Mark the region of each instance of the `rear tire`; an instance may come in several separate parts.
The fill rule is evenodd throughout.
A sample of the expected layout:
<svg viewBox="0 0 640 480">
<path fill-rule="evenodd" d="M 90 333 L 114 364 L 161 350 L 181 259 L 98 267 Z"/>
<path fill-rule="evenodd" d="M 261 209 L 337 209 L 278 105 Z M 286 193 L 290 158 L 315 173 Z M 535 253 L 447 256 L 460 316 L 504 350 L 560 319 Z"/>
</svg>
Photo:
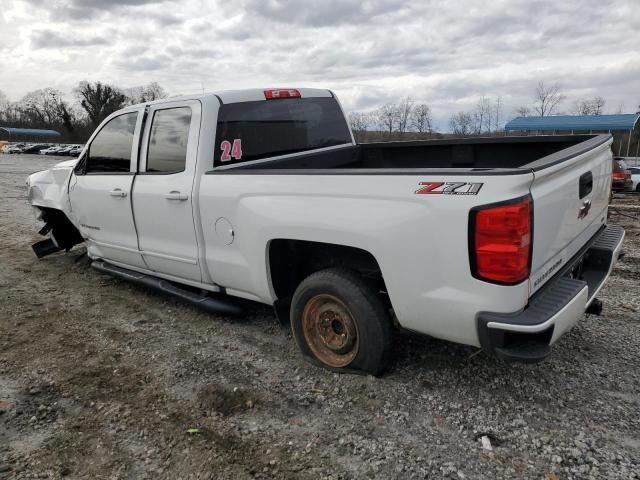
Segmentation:
<svg viewBox="0 0 640 480">
<path fill-rule="evenodd" d="M 315 364 L 337 372 L 363 372 L 378 376 L 387 367 L 392 345 L 393 331 L 390 317 L 380 297 L 367 283 L 354 272 L 344 269 L 332 268 L 313 273 L 300 283 L 293 296 L 290 315 L 292 329 L 295 339 L 305 358 Z"/>
</svg>

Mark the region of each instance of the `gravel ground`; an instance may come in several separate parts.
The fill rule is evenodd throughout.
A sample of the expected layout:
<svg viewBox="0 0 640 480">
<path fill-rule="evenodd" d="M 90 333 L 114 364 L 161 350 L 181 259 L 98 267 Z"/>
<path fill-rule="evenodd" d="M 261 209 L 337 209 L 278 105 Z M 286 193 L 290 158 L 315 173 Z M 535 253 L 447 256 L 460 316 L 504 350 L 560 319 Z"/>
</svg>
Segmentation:
<svg viewBox="0 0 640 480">
<path fill-rule="evenodd" d="M 61 160 L 30 156 L 0 155 L 0 269 L 0 478 L 58 478 L 153 479 L 228 478 L 287 478 L 291 479 L 520 478 L 548 479 L 595 478 L 619 479 L 640 478 L 640 225 L 637 219 L 617 214 L 610 221 L 627 227 L 626 261 L 618 266 L 600 295 L 606 308 L 603 317 L 587 316 L 556 345 L 550 359 L 538 365 L 506 364 L 475 349 L 427 338 L 402 336 L 397 339 L 394 365 L 384 377 L 340 376 L 309 366 L 300 358 L 290 333 L 281 328 L 268 308 L 255 305 L 246 318 L 235 320 L 214 316 L 92 270 L 82 247 L 37 261 L 29 246 L 39 238 L 26 199 L 25 176 Z M 640 205 L 638 197 L 616 200 L 616 204 Z"/>
</svg>

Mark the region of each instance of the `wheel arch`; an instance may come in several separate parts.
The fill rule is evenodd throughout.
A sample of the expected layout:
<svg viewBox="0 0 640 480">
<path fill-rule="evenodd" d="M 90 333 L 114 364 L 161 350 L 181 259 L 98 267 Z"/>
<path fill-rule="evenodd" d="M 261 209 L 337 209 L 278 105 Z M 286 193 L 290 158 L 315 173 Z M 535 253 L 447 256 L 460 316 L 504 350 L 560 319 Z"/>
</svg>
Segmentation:
<svg viewBox="0 0 640 480">
<path fill-rule="evenodd" d="M 48 207 L 36 206 L 41 212 L 40 216 L 45 225 L 39 232 L 43 235 L 49 234 L 59 248 L 68 250 L 75 245 L 83 242 L 84 239 L 79 231 L 63 210 Z"/>
<path fill-rule="evenodd" d="M 300 283 L 311 274 L 323 269 L 339 267 L 354 271 L 366 279 L 382 292 L 386 293 L 386 288 L 380 265 L 372 253 L 364 249 L 347 245 L 295 239 L 277 238 L 268 242 L 266 255 L 268 280 L 275 299 L 274 306 L 280 322 L 287 323 L 291 297 Z"/>
</svg>

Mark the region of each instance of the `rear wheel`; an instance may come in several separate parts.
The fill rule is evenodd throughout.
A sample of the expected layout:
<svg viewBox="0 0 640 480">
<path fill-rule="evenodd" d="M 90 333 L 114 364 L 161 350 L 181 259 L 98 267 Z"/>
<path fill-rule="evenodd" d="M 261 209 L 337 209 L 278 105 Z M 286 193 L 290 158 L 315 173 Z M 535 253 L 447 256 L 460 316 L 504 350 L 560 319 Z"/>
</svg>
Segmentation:
<svg viewBox="0 0 640 480">
<path fill-rule="evenodd" d="M 375 291 L 361 278 L 355 273 L 345 269 L 337 269 L 331 268 L 314 273 L 301 282 L 293 296 L 291 310 L 291 323 L 294 336 L 305 357 L 313 363 L 335 371 L 343 372 L 358 371 L 379 375 L 387 365 L 391 348 L 393 332 L 389 315 L 382 301 Z"/>
</svg>

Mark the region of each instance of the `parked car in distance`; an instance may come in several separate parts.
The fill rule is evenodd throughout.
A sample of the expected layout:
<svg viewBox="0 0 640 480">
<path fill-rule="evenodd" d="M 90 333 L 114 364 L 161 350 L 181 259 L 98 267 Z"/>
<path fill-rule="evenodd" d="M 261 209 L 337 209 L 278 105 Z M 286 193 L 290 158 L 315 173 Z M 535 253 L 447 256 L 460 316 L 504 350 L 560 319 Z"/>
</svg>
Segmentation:
<svg viewBox="0 0 640 480">
<path fill-rule="evenodd" d="M 75 147 L 72 145 L 65 145 L 67 146 L 63 146 L 55 152 L 54 151 L 54 155 L 61 156 L 66 156 L 70 155 L 70 151 Z"/>
<path fill-rule="evenodd" d="M 632 190 L 640 193 L 640 167 L 629 167 L 629 171 L 631 175 L 632 186 Z"/>
<path fill-rule="evenodd" d="M 5 147 L 5 150 L 4 150 L 6 154 L 15 154 L 22 153 L 24 148 L 16 145 L 11 145 L 7 147 Z"/>
<path fill-rule="evenodd" d="M 26 154 L 33 153 L 37 153 L 41 150 L 53 146 L 50 144 L 33 144 L 26 146 L 22 151 L 22 153 L 28 153 Z"/>
<path fill-rule="evenodd" d="M 613 172 L 612 173 L 612 191 L 617 192 L 629 191 L 632 190 L 632 185 L 631 174 L 629 171 L 625 161 L 621 158 L 614 157 L 612 161 Z"/>
<path fill-rule="evenodd" d="M 53 146 L 39 151 L 39 154 L 44 155 L 54 155 L 57 151 L 61 149 L 63 147 L 57 146 Z"/>
<path fill-rule="evenodd" d="M 81 145 L 76 145 L 72 147 L 68 154 L 71 156 L 77 156 L 81 154 L 84 147 Z"/>
</svg>

